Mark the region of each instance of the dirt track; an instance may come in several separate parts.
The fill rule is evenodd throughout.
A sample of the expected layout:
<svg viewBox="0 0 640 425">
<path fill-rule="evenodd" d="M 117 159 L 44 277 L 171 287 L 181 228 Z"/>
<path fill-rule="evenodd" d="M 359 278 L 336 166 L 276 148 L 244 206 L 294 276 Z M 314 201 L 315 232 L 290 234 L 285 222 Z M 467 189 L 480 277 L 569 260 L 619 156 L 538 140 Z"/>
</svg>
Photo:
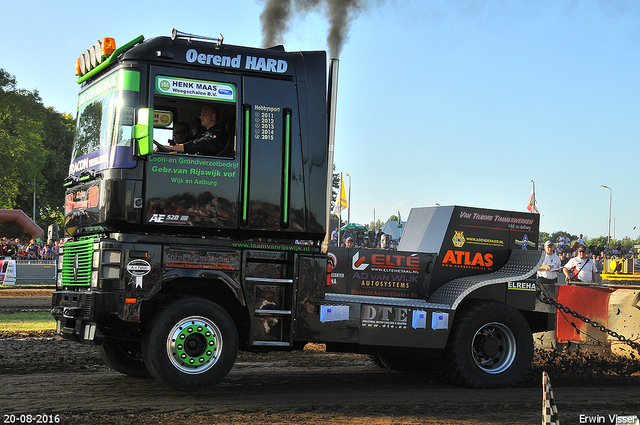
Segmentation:
<svg viewBox="0 0 640 425">
<path fill-rule="evenodd" d="M 218 386 L 197 394 L 178 393 L 163 386 L 151 378 L 132 378 L 113 371 L 103 365 L 95 348 L 73 343 L 57 338 L 0 339 L 0 387 L 3 393 L 0 411 L 4 423 L 14 413 L 18 424 L 20 414 L 35 414 L 59 415 L 62 424 L 109 423 L 120 424 L 299 423 L 399 424 L 404 423 L 442 424 L 461 423 L 488 424 L 541 424 L 542 390 L 534 378 L 527 387 L 499 390 L 470 390 L 432 381 L 429 376 L 378 369 L 367 356 L 327 353 L 317 350 L 288 353 L 249 354 L 241 353 L 233 370 Z M 551 378 L 562 425 L 580 423 L 580 414 L 609 422 L 609 415 L 640 415 L 640 379 L 636 376 L 628 378 L 555 379 Z M 0 310 L 7 303 L 0 297 Z"/>
</svg>

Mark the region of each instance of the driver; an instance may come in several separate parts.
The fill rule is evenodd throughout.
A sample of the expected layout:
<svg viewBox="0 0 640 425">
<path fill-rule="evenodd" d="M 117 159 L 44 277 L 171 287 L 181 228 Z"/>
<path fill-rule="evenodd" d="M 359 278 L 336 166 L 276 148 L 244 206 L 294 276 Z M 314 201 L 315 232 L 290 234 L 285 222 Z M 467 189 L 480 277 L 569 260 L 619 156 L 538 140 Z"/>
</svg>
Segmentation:
<svg viewBox="0 0 640 425">
<path fill-rule="evenodd" d="M 189 134 L 190 130 L 188 124 L 184 122 L 175 122 L 172 133 L 173 137 L 169 144 L 172 146 L 177 145 L 181 145 L 187 142 L 189 138 Z"/>
<path fill-rule="evenodd" d="M 222 125 L 219 122 L 219 109 L 214 105 L 210 104 L 203 107 L 201 111 L 200 118 L 202 125 L 206 128 L 206 132 L 196 140 L 187 142 L 181 145 L 168 146 L 165 148 L 169 151 L 211 156 L 215 156 L 220 155 L 225 148 L 228 140 L 228 136 Z"/>
</svg>

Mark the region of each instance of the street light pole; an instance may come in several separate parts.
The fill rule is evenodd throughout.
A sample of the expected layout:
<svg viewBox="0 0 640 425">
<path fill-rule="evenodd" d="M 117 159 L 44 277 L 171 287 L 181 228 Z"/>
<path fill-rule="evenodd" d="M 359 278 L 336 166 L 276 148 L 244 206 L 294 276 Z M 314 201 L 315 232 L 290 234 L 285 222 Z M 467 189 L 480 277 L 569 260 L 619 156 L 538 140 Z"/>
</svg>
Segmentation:
<svg viewBox="0 0 640 425">
<path fill-rule="evenodd" d="M 611 216 L 612 196 L 612 190 L 610 187 L 603 185 L 600 186 L 602 187 L 610 190 L 610 202 L 608 228 L 608 242 L 607 244 L 609 247 L 610 250 L 610 245 L 611 225 Z"/>
<path fill-rule="evenodd" d="M 350 199 L 351 189 L 351 175 L 350 177 L 349 173 L 345 173 L 348 178 L 349 176 L 349 180 L 348 197 L 348 224 L 350 224 L 350 211 L 351 203 Z"/>
</svg>

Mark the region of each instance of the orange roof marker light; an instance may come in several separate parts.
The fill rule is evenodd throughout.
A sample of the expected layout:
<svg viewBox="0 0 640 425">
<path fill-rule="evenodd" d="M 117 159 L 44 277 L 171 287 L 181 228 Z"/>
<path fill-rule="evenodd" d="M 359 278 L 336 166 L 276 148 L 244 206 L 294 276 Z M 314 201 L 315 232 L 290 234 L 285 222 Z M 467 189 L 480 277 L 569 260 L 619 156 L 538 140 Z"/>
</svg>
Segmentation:
<svg viewBox="0 0 640 425">
<path fill-rule="evenodd" d="M 85 75 L 102 63 L 104 59 L 112 55 L 116 48 L 116 44 L 113 38 L 106 37 L 98 41 L 88 49 L 80 55 L 76 62 L 76 75 L 79 76 Z"/>
<path fill-rule="evenodd" d="M 116 44 L 114 39 L 106 37 L 107 38 L 103 38 L 102 43 L 102 57 L 108 56 L 112 54 L 116 49 Z"/>
</svg>

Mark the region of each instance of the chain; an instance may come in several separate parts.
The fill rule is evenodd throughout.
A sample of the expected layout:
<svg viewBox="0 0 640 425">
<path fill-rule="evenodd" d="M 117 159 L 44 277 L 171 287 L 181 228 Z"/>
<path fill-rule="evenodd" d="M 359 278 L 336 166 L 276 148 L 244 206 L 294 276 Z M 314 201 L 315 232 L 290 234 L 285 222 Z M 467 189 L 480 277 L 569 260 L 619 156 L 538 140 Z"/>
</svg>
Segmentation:
<svg viewBox="0 0 640 425">
<path fill-rule="evenodd" d="M 577 318 L 599 330 L 606 333 L 631 347 L 640 353 L 640 344 L 634 341 L 628 339 L 614 331 L 609 329 L 598 323 L 580 314 L 545 294 L 544 290 L 537 284 L 539 290 L 538 293 L 538 299 L 542 302 L 554 306 L 565 313 L 569 314 L 575 318 Z"/>
</svg>

